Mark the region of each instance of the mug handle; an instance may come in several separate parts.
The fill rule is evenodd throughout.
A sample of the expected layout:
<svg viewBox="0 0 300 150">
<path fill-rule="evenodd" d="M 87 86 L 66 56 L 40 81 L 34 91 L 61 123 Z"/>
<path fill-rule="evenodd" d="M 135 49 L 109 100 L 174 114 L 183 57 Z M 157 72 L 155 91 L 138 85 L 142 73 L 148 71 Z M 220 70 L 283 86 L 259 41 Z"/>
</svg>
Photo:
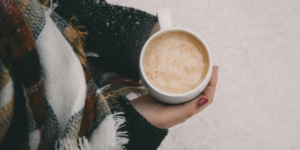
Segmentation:
<svg viewBox="0 0 300 150">
<path fill-rule="evenodd" d="M 162 8 L 158 10 L 157 13 L 159 23 L 160 27 L 160 30 L 164 30 L 169 29 L 174 27 L 170 11 L 166 8 Z"/>
</svg>

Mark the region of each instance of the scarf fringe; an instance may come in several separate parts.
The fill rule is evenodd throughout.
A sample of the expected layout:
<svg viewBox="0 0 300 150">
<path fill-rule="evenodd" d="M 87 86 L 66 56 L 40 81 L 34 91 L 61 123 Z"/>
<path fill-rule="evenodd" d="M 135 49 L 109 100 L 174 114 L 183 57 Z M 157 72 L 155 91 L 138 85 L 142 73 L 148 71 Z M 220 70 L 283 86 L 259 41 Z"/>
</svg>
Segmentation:
<svg viewBox="0 0 300 150">
<path fill-rule="evenodd" d="M 123 112 L 120 112 L 112 114 L 113 119 L 115 122 L 115 126 L 114 124 L 116 135 L 116 148 L 115 146 L 114 150 L 121 150 L 125 149 L 124 145 L 128 143 L 129 140 L 127 135 L 127 131 L 117 131 L 120 129 L 125 126 L 126 118 L 125 120 L 124 114 Z"/>
<path fill-rule="evenodd" d="M 57 142 L 56 140 L 55 149 L 58 150 L 91 150 L 91 148 L 90 148 L 88 140 L 84 137 L 80 138 L 76 139 L 78 140 L 70 139 L 59 139 Z"/>
<path fill-rule="evenodd" d="M 125 149 L 124 145 L 128 143 L 129 139 L 128 138 L 127 131 L 117 131 L 120 129 L 125 126 L 126 118 L 125 120 L 124 114 L 123 112 L 120 112 L 112 114 L 112 117 L 114 121 L 114 132 L 116 133 L 115 136 L 115 146 L 110 149 L 111 150 L 123 150 Z M 77 139 L 60 139 L 57 141 L 56 142 L 55 146 L 55 150 L 92 150 L 90 146 L 91 142 L 90 144 L 86 137 L 81 137 L 76 140 Z"/>
</svg>

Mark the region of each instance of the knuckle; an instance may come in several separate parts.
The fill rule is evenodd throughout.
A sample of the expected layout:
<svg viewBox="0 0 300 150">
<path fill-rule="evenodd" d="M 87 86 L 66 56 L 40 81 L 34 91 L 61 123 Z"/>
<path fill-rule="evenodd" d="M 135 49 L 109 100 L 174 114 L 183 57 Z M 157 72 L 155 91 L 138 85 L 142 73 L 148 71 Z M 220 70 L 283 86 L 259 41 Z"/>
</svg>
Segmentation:
<svg viewBox="0 0 300 150">
<path fill-rule="evenodd" d="M 214 100 L 209 100 L 209 98 L 207 104 L 210 105 L 213 101 Z"/>
<path fill-rule="evenodd" d="M 214 98 L 210 99 L 212 100 L 207 99 L 209 100 L 208 103 L 209 105 L 213 102 Z"/>
<path fill-rule="evenodd" d="M 193 112 L 189 110 L 190 111 L 186 111 L 185 114 L 185 118 L 187 119 L 192 117 L 194 113 Z"/>
</svg>

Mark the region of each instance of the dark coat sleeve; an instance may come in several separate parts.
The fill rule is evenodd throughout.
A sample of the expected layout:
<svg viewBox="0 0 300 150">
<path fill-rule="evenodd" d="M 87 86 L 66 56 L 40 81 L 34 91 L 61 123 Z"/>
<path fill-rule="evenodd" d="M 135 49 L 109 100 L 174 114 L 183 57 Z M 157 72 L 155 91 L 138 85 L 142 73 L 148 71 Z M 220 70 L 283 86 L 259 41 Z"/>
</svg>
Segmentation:
<svg viewBox="0 0 300 150">
<path fill-rule="evenodd" d="M 128 132 L 129 141 L 127 145 L 125 145 L 126 149 L 131 150 L 155 150 L 158 148 L 162 141 L 165 137 L 167 135 L 168 131 L 167 129 L 161 129 L 157 128 L 152 125 L 142 116 L 136 111 L 125 96 L 123 96 L 118 99 L 123 112 L 126 119 L 126 125 L 125 125 L 123 130 Z"/>
<path fill-rule="evenodd" d="M 116 72 L 117 74 L 135 81 L 139 81 L 139 56 L 144 44 L 149 37 L 150 32 L 154 25 L 157 21 L 157 17 L 142 11 L 136 9 L 109 4 L 102 0 L 97 3 L 93 0 L 58 0 L 58 5 L 54 11 L 64 18 L 67 21 L 75 15 L 79 25 L 83 25 L 87 34 L 85 44 L 86 42 L 85 48 L 100 55 L 100 57 L 90 57 L 89 60 L 95 64 L 105 68 L 110 71 Z"/>
</svg>

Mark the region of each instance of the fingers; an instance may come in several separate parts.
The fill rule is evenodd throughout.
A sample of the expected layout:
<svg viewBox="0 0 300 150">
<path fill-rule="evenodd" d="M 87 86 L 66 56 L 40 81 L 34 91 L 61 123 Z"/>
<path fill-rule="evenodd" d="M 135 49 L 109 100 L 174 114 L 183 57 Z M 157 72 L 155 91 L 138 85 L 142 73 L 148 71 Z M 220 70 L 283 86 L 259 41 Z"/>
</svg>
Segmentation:
<svg viewBox="0 0 300 150">
<path fill-rule="evenodd" d="M 208 84 L 208 85 L 203 92 L 203 95 L 199 95 L 198 97 L 193 100 L 186 103 L 180 105 L 166 106 L 163 108 L 164 110 L 162 113 L 164 114 L 163 118 L 167 119 L 166 120 L 164 128 L 167 128 L 183 122 L 197 113 L 198 113 L 207 107 L 213 100 L 217 82 L 218 78 L 218 67 L 214 65 L 212 76 Z"/>
<path fill-rule="evenodd" d="M 195 114 L 203 110 L 208 104 L 209 106 L 209 101 L 207 97 L 203 95 L 200 95 L 200 96 L 193 100 L 183 104 L 175 105 L 171 106 L 167 106 L 160 108 L 161 112 L 157 112 L 163 115 L 161 117 L 160 119 L 164 120 L 163 124 L 158 125 L 162 128 L 166 128 L 165 129 L 176 125 L 185 121 L 189 118 L 193 116 Z"/>
<path fill-rule="evenodd" d="M 208 84 L 208 86 L 211 86 L 216 87 L 217 82 L 218 78 L 218 71 L 219 67 L 215 65 L 213 67 L 213 71 L 212 76 Z"/>
<path fill-rule="evenodd" d="M 199 112 L 205 108 L 209 105 L 209 101 L 207 97 L 203 95 L 201 95 L 199 96 L 193 100 L 184 104 L 184 111 L 183 109 L 186 118 L 184 119 L 187 119 L 191 117 L 195 114 Z"/>
<path fill-rule="evenodd" d="M 203 94 L 204 95 L 207 97 L 210 102 L 211 103 L 214 98 L 214 94 L 215 92 L 216 86 L 218 79 L 218 68 L 220 67 L 216 66 L 213 66 L 213 72 L 210 80 L 206 88 L 204 89 Z"/>
</svg>

